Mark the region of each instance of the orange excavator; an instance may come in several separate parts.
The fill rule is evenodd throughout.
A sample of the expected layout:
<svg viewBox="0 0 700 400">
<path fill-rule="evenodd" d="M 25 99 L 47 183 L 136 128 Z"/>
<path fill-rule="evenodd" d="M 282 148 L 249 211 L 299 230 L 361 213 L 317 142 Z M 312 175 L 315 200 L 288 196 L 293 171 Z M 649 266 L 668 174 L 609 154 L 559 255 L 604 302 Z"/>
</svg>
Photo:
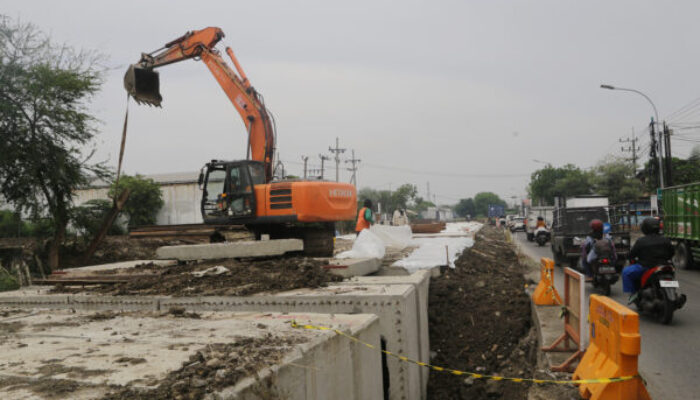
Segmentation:
<svg viewBox="0 0 700 400">
<path fill-rule="evenodd" d="M 235 67 L 235 72 L 225 61 L 215 46 L 225 36 L 221 28 L 209 27 L 201 30 L 189 32 L 151 53 L 144 53 L 139 61 L 129 67 L 124 79 L 125 89 L 138 103 L 161 106 L 159 75 L 154 69 L 188 59 L 201 60 L 209 69 L 243 120 L 248 134 L 247 159 L 236 161 L 213 160 L 205 165 L 199 175 L 199 185 L 202 190 L 201 211 L 205 224 L 216 225 L 242 224 L 255 233 L 257 239 L 267 234 L 271 239 L 295 237 L 304 239 L 304 252 L 309 255 L 330 256 L 333 251 L 333 238 L 336 221 L 353 220 L 356 212 L 356 190 L 353 185 L 339 182 L 273 179 L 273 158 L 276 138 L 274 122 L 262 98 L 252 86 L 231 49 L 227 47 L 226 52 Z"/>
</svg>

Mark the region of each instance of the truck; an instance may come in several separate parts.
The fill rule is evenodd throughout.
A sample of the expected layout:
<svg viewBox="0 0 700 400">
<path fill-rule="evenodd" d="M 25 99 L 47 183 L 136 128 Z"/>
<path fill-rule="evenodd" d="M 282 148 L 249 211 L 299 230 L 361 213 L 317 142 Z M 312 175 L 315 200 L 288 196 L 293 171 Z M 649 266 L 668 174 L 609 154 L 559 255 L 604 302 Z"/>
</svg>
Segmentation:
<svg viewBox="0 0 700 400">
<path fill-rule="evenodd" d="M 700 181 L 689 184 L 665 188 L 658 190 L 658 198 L 663 216 L 663 234 L 672 240 L 675 246 L 674 263 L 675 267 L 688 269 L 693 268 L 700 259 Z"/>
<path fill-rule="evenodd" d="M 546 223 L 547 227 L 552 227 L 553 217 L 554 206 L 533 206 L 528 209 L 528 213 L 525 222 L 525 230 L 528 241 L 534 241 L 534 232 L 536 228 L 537 220 L 538 217 L 542 217 Z"/>
<path fill-rule="evenodd" d="M 566 263 L 573 268 L 577 268 L 581 252 L 581 247 L 590 231 L 590 220 L 597 219 L 610 224 L 609 206 L 607 197 L 601 196 L 578 196 L 570 198 L 557 198 L 552 213 L 551 249 L 554 257 L 555 264 L 560 265 Z M 616 269 L 620 272 L 629 256 L 630 246 L 630 232 L 614 222 L 611 226 L 611 234 L 617 255 Z"/>
</svg>

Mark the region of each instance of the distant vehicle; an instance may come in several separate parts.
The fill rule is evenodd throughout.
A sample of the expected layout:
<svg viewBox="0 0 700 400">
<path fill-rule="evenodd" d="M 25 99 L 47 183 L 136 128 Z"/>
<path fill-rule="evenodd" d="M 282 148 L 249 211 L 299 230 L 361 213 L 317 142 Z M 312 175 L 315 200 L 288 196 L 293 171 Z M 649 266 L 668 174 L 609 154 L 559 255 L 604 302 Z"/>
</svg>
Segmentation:
<svg viewBox="0 0 700 400">
<path fill-rule="evenodd" d="M 525 232 L 525 217 L 523 217 L 517 216 L 519 217 L 514 217 L 511 222 L 511 224 L 509 228 L 512 232 L 521 231 Z"/>
<path fill-rule="evenodd" d="M 556 265 L 567 263 L 573 268 L 577 267 L 581 252 L 581 246 L 590 231 L 589 224 L 591 220 L 596 219 L 609 223 L 608 202 L 607 197 L 595 196 L 586 196 L 581 198 L 558 199 L 553 212 L 553 218 L 551 238 L 551 248 Z M 628 257 L 630 249 L 630 233 L 613 224 L 610 234 L 613 240 L 617 256 L 616 271 L 620 272 Z M 578 205 L 575 207 L 569 206 L 569 204 Z"/>
<path fill-rule="evenodd" d="M 690 184 L 661 189 L 659 198 L 663 215 L 663 234 L 675 243 L 675 254 L 672 263 L 678 268 L 691 269 L 700 262 L 700 216 L 700 182 Z"/>
<path fill-rule="evenodd" d="M 490 204 L 486 207 L 488 208 L 488 213 L 487 217 L 492 218 L 500 218 L 500 217 L 505 215 L 505 210 L 504 206 L 496 204 Z"/>
</svg>

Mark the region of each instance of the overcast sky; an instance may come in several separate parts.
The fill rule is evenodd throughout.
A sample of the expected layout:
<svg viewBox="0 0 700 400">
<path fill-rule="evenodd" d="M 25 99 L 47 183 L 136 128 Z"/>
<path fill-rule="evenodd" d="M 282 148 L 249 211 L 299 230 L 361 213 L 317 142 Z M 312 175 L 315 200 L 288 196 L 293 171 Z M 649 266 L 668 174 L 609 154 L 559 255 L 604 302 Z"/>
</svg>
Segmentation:
<svg viewBox="0 0 700 400">
<path fill-rule="evenodd" d="M 424 196 L 428 182 L 439 203 L 450 204 L 481 191 L 493 191 L 505 198 L 525 196 L 530 174 L 540 166 L 533 158 L 558 166 L 569 162 L 588 168 L 609 154 L 620 155 L 619 139 L 636 129 L 645 150 L 649 141 L 645 127 L 653 113 L 650 105 L 637 94 L 599 89 L 601 82 L 641 90 L 654 100 L 662 120 L 690 102 L 689 112 L 674 115 L 676 124 L 700 125 L 700 102 L 690 103 L 700 96 L 699 1 L 380 1 L 228 1 L 222 2 L 164 1 L 3 1 L 1 13 L 33 23 L 50 34 L 55 41 L 81 48 L 99 50 L 109 57 L 106 83 L 90 108 L 102 122 L 97 155 L 116 166 L 126 101 L 122 80 L 126 67 L 140 56 L 189 31 L 217 25 L 227 34 L 222 45 L 231 45 L 253 85 L 264 97 L 277 120 L 280 155 L 290 174 L 302 174 L 301 156 L 306 154 L 317 168 L 319 153 L 327 154 L 336 137 L 360 159 L 359 186 L 386 189 L 413 182 Z M 124 164 L 126 172 L 143 174 L 196 171 L 208 160 L 245 158 L 245 129 L 237 113 L 202 62 L 188 61 L 161 68 L 162 110 L 130 103 L 130 120 Z M 674 155 L 687 156 L 700 132 L 689 128 L 673 142 Z M 343 169 L 340 180 L 349 180 L 349 173 Z M 331 168 L 326 177 L 336 176 Z"/>
</svg>

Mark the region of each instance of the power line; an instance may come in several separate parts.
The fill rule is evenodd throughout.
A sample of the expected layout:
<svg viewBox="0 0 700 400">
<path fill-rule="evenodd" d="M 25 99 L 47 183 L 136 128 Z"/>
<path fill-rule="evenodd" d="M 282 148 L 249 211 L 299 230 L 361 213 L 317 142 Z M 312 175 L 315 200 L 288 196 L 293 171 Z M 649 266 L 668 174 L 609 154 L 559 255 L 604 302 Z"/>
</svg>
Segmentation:
<svg viewBox="0 0 700 400">
<path fill-rule="evenodd" d="M 353 148 L 352 153 L 352 158 L 349 160 L 345 160 L 345 163 L 351 163 L 352 167 L 351 168 L 347 168 L 347 170 L 352 172 L 351 180 L 350 181 L 353 185 L 357 186 L 357 172 L 358 168 L 357 166 L 361 160 L 356 158 L 355 155 L 355 151 Z"/>
</svg>

